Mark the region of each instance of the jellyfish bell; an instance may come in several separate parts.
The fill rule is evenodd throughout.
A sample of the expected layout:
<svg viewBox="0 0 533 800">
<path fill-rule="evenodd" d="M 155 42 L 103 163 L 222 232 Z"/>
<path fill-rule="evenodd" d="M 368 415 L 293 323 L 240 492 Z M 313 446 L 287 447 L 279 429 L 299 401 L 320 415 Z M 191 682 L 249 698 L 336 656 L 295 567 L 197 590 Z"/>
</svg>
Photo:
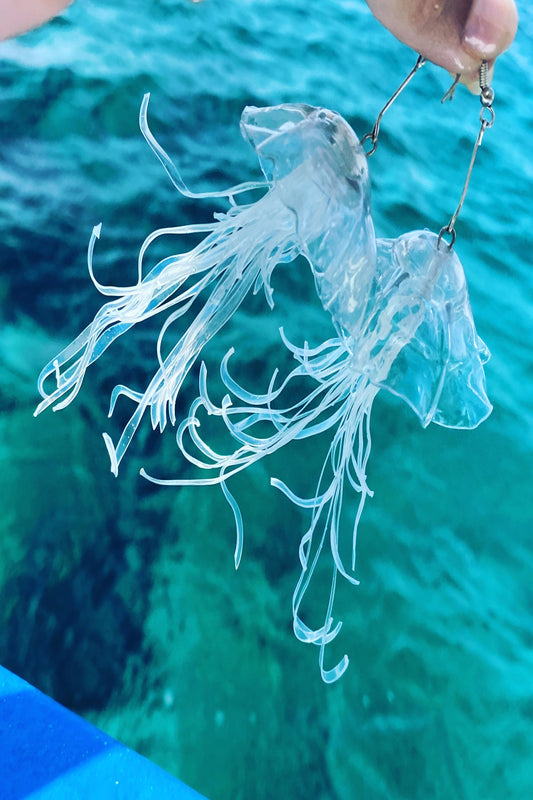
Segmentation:
<svg viewBox="0 0 533 800">
<path fill-rule="evenodd" d="M 337 113 L 324 108 L 300 104 L 285 104 L 279 106 L 260 108 L 252 106 L 245 107 L 241 117 L 241 131 L 258 156 L 261 169 L 270 183 L 281 181 L 300 167 L 312 179 L 324 169 L 324 161 L 331 174 L 357 182 L 362 179 L 365 187 L 356 190 L 363 194 L 368 186 L 368 170 L 365 156 L 357 137 L 346 121 Z M 336 195 L 343 191 L 335 182 L 329 186 Z M 322 188 L 328 188 L 326 183 L 322 181 Z"/>
<path fill-rule="evenodd" d="M 378 240 L 378 264 L 369 302 L 370 311 L 365 321 L 365 328 L 355 349 L 355 367 L 381 388 L 386 388 L 409 404 L 425 427 L 431 422 L 450 428 L 475 428 L 490 414 L 492 407 L 488 399 L 483 366 L 491 355 L 476 331 L 463 267 L 455 251 L 442 244 L 435 233 L 426 230 L 406 233 L 395 240 Z"/>
<path fill-rule="evenodd" d="M 310 262 L 322 304 L 330 313 L 340 335 L 355 335 L 364 313 L 376 265 L 375 237 L 370 208 L 370 188 L 367 159 L 359 140 L 350 126 L 337 112 L 300 104 L 261 109 L 251 107 L 245 108 L 240 126 L 255 150 L 267 180 L 276 182 L 280 194 L 286 206 L 292 208 L 297 218 L 300 251 Z"/>
</svg>

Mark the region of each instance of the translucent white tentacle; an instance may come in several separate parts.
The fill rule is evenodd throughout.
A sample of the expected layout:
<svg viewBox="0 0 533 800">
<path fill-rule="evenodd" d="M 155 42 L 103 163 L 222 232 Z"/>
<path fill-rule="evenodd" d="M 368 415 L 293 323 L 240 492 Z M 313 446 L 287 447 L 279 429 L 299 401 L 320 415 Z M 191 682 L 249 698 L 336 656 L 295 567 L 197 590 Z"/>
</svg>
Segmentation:
<svg viewBox="0 0 533 800">
<path fill-rule="evenodd" d="M 158 484 L 181 486 L 219 483 L 234 513 L 236 524 L 236 566 L 240 560 L 243 542 L 243 521 L 237 502 L 227 487 L 227 479 L 294 440 L 305 438 L 331 428 L 335 431 L 312 498 L 300 498 L 281 480 L 272 477 L 271 484 L 279 489 L 296 505 L 312 512 L 311 523 L 301 540 L 299 548 L 301 572 L 293 597 L 293 626 L 297 639 L 320 646 L 319 662 L 323 681 L 336 681 L 349 665 L 346 655 L 330 670 L 324 667 L 325 648 L 338 634 L 342 622 L 334 623 L 332 615 L 337 577 L 341 575 L 354 585 L 359 582 L 354 576 L 357 528 L 366 497 L 372 494 L 366 483 L 366 468 L 371 446 L 369 420 L 372 403 L 378 389 L 363 376 L 354 373 L 351 354 L 341 339 L 333 339 L 314 349 L 297 347 L 284 340 L 299 363 L 277 387 L 275 373 L 265 394 L 250 393 L 230 375 L 228 363 L 234 349 L 228 352 L 222 362 L 220 372 L 224 385 L 230 391 L 218 406 L 208 395 L 206 366 L 201 365 L 199 381 L 199 394 L 177 431 L 178 448 L 191 464 L 210 473 L 209 477 L 161 479 L 142 472 L 143 476 Z M 300 606 L 318 566 L 329 555 L 333 574 L 324 623 L 314 629 L 301 619 Z M 238 447 L 230 452 L 218 453 L 202 436 L 201 413 L 221 417 Z M 345 486 L 355 490 L 358 501 L 352 533 L 350 568 L 345 565 L 340 545 Z M 309 393 L 287 407 L 275 406 L 294 380 L 307 377 L 310 382 Z M 272 433 L 256 432 L 256 425 L 271 423 Z"/>
<path fill-rule="evenodd" d="M 166 152 L 157 141 L 151 132 L 147 119 L 147 111 L 150 97 L 150 93 L 146 93 L 143 97 L 139 115 L 139 126 L 141 131 L 147 142 L 163 166 L 175 188 L 182 194 L 190 198 L 196 199 L 222 197 L 227 197 L 231 198 L 237 194 L 253 190 L 260 188 L 264 188 L 264 182 L 248 182 L 242 183 L 228 189 L 216 192 L 211 192 L 195 193 L 188 189 L 172 160 Z"/>
</svg>

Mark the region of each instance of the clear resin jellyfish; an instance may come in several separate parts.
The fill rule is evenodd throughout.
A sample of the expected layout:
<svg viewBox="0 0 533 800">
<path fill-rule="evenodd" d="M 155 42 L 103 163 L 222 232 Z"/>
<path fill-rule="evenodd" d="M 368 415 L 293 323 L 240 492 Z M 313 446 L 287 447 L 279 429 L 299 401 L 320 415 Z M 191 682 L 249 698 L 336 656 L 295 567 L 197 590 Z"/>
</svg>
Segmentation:
<svg viewBox="0 0 533 800">
<path fill-rule="evenodd" d="M 235 474 L 293 441 L 329 432 L 331 443 L 319 475 L 309 476 L 310 497 L 300 498 L 283 482 L 273 477 L 272 484 L 299 506 L 311 512 L 311 522 L 299 545 L 301 572 L 293 597 L 293 625 L 298 640 L 318 645 L 321 676 L 327 683 L 337 680 L 348 667 L 347 655 L 331 668 L 325 665 L 326 646 L 338 633 L 342 622 L 334 622 L 333 605 L 339 575 L 355 585 L 356 532 L 369 489 L 365 471 L 371 448 L 370 419 L 373 400 L 382 388 L 407 401 L 425 427 L 432 421 L 448 427 L 475 428 L 490 412 L 483 367 L 489 352 L 476 334 L 463 269 L 454 251 L 428 230 L 411 232 L 394 240 L 376 240 L 371 219 L 366 156 L 350 126 L 335 112 L 303 105 L 285 105 L 266 109 L 246 108 L 242 116 L 241 129 L 258 156 L 267 184 L 245 184 L 212 196 L 228 196 L 231 209 L 209 224 L 158 230 L 144 242 L 138 259 L 138 282 L 127 289 L 100 286 L 92 272 L 92 252 L 99 229 L 95 230 L 89 248 L 89 272 L 99 291 L 113 298 L 102 307 L 91 324 L 43 370 L 38 383 L 43 400 L 36 413 L 50 405 L 61 409 L 77 395 L 87 367 L 137 321 L 167 311 L 157 345 L 158 369 L 144 392 L 119 384 L 112 393 L 110 415 L 119 396 L 125 395 L 136 407 L 116 446 L 104 433 L 114 474 L 147 408 L 154 428 L 176 423 L 175 400 L 186 375 L 206 344 L 230 318 L 249 291 L 264 289 L 269 305 L 273 302 L 270 279 L 274 267 L 302 255 L 308 260 L 321 302 L 335 325 L 337 336 L 314 348 L 283 341 L 298 363 L 282 381 L 276 370 L 260 395 L 233 380 L 228 366 L 233 349 L 223 358 L 220 373 L 228 392 L 218 406 L 209 396 L 206 366 L 200 365 L 198 396 L 177 428 L 177 446 L 186 459 L 204 472 L 192 479 L 163 479 L 141 473 L 153 482 L 165 485 L 220 484 L 235 516 L 237 535 L 235 562 L 238 566 L 244 542 L 241 511 L 226 482 Z M 188 253 L 165 259 L 143 278 L 143 258 L 149 244 L 162 233 L 184 234 L 206 232 L 204 240 Z M 303 598 L 321 560 L 331 568 L 331 586 L 325 615 L 319 626 L 306 623 L 300 610 Z M 228 453 L 217 453 L 201 433 L 203 413 L 219 417 L 236 444 Z M 169 326 L 194 304 L 200 305 L 197 315 L 164 359 L 160 344 Z M 141 130 L 180 192 L 189 194 L 170 160 L 147 129 L 145 99 L 141 113 Z M 351 490 L 357 502 L 348 544 L 341 530 L 342 505 Z M 263 185 L 266 193 L 255 203 L 238 206 L 233 198 L 243 191 Z"/>
<path fill-rule="evenodd" d="M 344 257 L 350 259 L 350 268 L 343 270 L 344 280 L 356 280 L 368 289 L 375 266 L 375 242 L 370 213 L 366 157 L 352 130 L 337 113 L 304 105 L 286 105 L 268 109 L 246 108 L 242 116 L 241 129 L 257 153 L 267 182 L 242 184 L 222 192 L 195 194 L 188 191 L 168 155 L 163 151 L 150 132 L 146 115 L 149 97 L 145 96 L 141 109 L 139 126 L 179 192 L 192 197 L 229 197 L 232 206 L 226 214 L 217 214 L 214 222 L 158 230 L 147 237 L 140 250 L 137 267 L 138 279 L 133 286 L 122 288 L 100 285 L 93 274 L 93 251 L 101 226 L 95 227 L 88 248 L 89 275 L 98 290 L 110 299 L 80 335 L 42 370 L 37 386 L 43 399 L 35 414 L 52 405 L 56 411 L 68 405 L 79 391 L 87 369 L 117 338 L 136 324 L 156 314 L 167 312 L 157 344 L 158 369 L 144 392 L 117 384 L 111 396 L 110 416 L 121 394 L 130 399 L 136 406 L 116 445 L 104 434 L 114 474 L 145 412 L 150 409 L 152 426 L 163 431 L 168 420 L 175 425 L 175 402 L 184 379 L 205 345 L 232 316 L 248 292 L 264 289 L 268 303 L 273 304 L 270 276 L 276 265 L 294 260 L 299 253 L 312 253 L 317 266 L 315 279 L 339 316 L 343 316 L 335 298 L 340 273 L 338 264 L 332 260 L 330 241 L 342 238 Z M 148 247 L 156 238 L 165 234 L 184 235 L 206 233 L 204 240 L 188 253 L 164 258 L 143 278 L 143 260 Z M 195 304 L 200 307 L 194 320 L 163 359 L 161 343 L 169 327 Z M 236 205 L 234 196 L 259 188 L 267 191 L 253 204 Z M 361 314 L 361 308 L 349 313 Z"/>
<path fill-rule="evenodd" d="M 451 428 L 474 428 L 490 414 L 491 406 L 487 398 L 483 365 L 490 355 L 475 330 L 463 269 L 455 252 L 438 245 L 438 236 L 428 231 L 414 231 L 394 240 L 377 240 L 377 266 L 368 296 L 352 297 L 359 290 L 346 283 L 347 296 L 338 295 L 337 304 L 350 309 L 365 306 L 365 314 L 353 324 L 354 333 L 334 318 L 342 334 L 314 349 L 285 342 L 299 364 L 278 386 L 274 374 L 264 395 L 249 392 L 232 379 L 228 366 L 231 350 L 221 364 L 221 377 L 229 393 L 218 408 L 209 398 L 205 365 L 201 370 L 199 395 L 177 432 L 178 447 L 190 462 L 215 474 L 210 478 L 163 480 L 143 474 L 163 486 L 220 483 L 235 515 L 237 530 L 236 565 L 242 553 L 243 525 L 238 505 L 225 484 L 229 477 L 291 442 L 331 430 L 331 443 L 320 474 L 313 480 L 314 492 L 310 498 L 297 497 L 286 484 L 274 477 L 271 482 L 295 504 L 311 511 L 311 523 L 300 543 L 301 574 L 293 596 L 293 624 L 297 639 L 320 646 L 319 664 L 323 681 L 334 682 L 348 667 L 347 655 L 331 669 L 324 666 L 325 647 L 339 633 L 341 622 L 334 623 L 332 612 L 338 575 L 356 585 L 355 568 L 357 530 L 366 498 L 372 494 L 366 482 L 366 467 L 371 448 L 370 418 L 373 401 L 379 390 L 385 388 L 409 403 L 425 428 L 432 421 Z M 300 617 L 299 608 L 320 559 L 328 560 L 332 571 L 330 597 L 322 625 L 312 628 Z M 201 436 L 201 412 L 220 416 L 238 445 L 231 453 L 217 454 Z M 341 516 L 345 493 L 350 488 L 358 499 L 351 535 L 348 564 L 341 536 Z M 279 403 L 292 384 L 304 378 L 309 379 L 309 393 L 287 407 Z M 273 427 L 270 435 L 260 434 L 266 421 Z"/>
</svg>

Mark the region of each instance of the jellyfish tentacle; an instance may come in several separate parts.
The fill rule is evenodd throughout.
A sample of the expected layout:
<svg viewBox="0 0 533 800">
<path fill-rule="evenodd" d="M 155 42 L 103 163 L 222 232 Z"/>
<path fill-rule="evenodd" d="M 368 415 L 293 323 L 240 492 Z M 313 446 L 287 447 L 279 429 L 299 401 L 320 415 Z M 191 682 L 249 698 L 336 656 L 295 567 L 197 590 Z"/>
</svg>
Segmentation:
<svg viewBox="0 0 533 800">
<path fill-rule="evenodd" d="M 349 665 L 349 657 L 345 654 L 335 666 L 329 669 L 324 669 L 325 646 L 331 641 L 325 636 L 322 636 L 320 642 L 319 665 L 322 679 L 326 683 L 332 683 L 338 680 L 344 673 Z M 332 614 L 335 595 L 337 575 L 337 572 L 334 568 L 331 584 L 330 594 L 326 613 L 327 627 L 328 631 L 333 621 Z M 335 637 L 340 630 L 343 623 L 339 621 L 334 629 Z"/>
<path fill-rule="evenodd" d="M 228 189 L 215 192 L 192 192 L 185 184 L 178 170 L 170 157 L 162 147 L 152 133 L 148 124 L 147 113 L 150 97 L 150 93 L 145 93 L 141 105 L 139 115 L 139 127 L 146 141 L 163 166 L 175 188 L 183 195 L 192 199 L 203 199 L 221 197 L 233 198 L 237 194 L 258 189 L 264 188 L 265 184 L 264 181 L 258 182 L 248 182 L 242 183 Z"/>
<path fill-rule="evenodd" d="M 238 569 L 242 557 L 244 537 L 244 532 L 242 514 L 239 505 L 228 488 L 225 481 L 220 484 L 225 498 L 233 511 L 236 528 L 236 542 L 234 554 L 234 558 L 235 568 Z"/>
</svg>

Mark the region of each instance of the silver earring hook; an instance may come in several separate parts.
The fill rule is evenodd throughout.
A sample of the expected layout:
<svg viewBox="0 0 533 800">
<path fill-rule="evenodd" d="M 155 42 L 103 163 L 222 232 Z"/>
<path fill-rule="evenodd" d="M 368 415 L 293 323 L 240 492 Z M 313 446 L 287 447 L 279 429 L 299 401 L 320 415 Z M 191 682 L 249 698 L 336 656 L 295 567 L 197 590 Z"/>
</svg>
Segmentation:
<svg viewBox="0 0 533 800">
<path fill-rule="evenodd" d="M 362 145 L 369 140 L 371 144 L 371 149 L 365 154 L 368 158 L 374 153 L 377 148 L 379 134 L 382 117 L 409 83 L 419 69 L 422 67 L 426 60 L 423 56 L 419 55 L 416 64 L 398 88 L 383 107 L 377 117 L 372 131 L 364 135 L 360 140 Z"/>
<path fill-rule="evenodd" d="M 495 113 L 492 106 L 494 99 L 494 91 L 487 83 L 488 67 L 487 62 L 483 61 L 479 70 L 479 78 L 481 94 L 480 99 L 482 107 L 479 115 L 480 121 L 480 128 L 474 146 L 467 174 L 458 206 L 447 225 L 442 228 L 439 234 L 438 241 L 438 248 L 446 234 L 451 235 L 451 240 L 447 245 L 449 252 L 453 248 L 456 238 L 455 224 L 463 205 L 467 192 L 478 149 L 482 142 L 484 134 L 486 129 L 492 127 L 495 117 Z"/>
</svg>

